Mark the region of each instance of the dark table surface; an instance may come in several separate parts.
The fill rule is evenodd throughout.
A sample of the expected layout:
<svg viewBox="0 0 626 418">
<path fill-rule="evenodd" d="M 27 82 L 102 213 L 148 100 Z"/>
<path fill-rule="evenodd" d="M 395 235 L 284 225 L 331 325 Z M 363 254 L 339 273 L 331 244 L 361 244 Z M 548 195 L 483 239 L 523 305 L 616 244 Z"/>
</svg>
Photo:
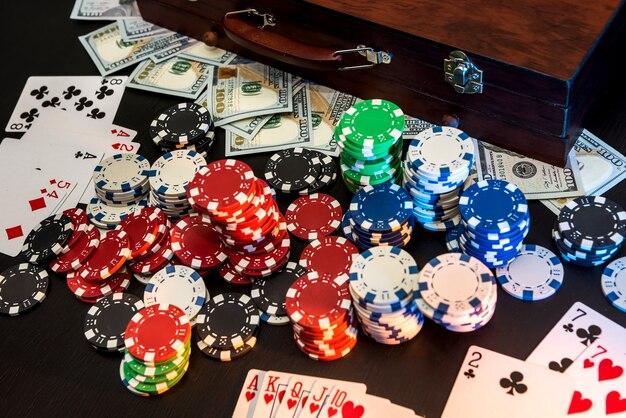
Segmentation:
<svg viewBox="0 0 626 418">
<path fill-rule="evenodd" d="M 368 392 L 408 407 L 430 418 L 441 414 L 461 363 L 469 346 L 474 344 L 522 359 L 526 358 L 573 303 L 581 301 L 625 327 L 626 314 L 612 307 L 603 295 L 600 285 L 602 267 L 590 269 L 567 265 L 564 285 L 554 296 L 544 301 L 522 302 L 499 290 L 496 315 L 485 328 L 464 335 L 450 332 L 427 320 L 420 334 L 410 342 L 399 346 L 384 346 L 362 337 L 349 357 L 329 363 L 311 361 L 298 350 L 292 340 L 290 327 L 262 326 L 257 346 L 248 355 L 232 363 L 221 363 L 206 357 L 193 347 L 188 375 L 169 392 L 158 398 L 143 399 L 130 394 L 120 382 L 118 371 L 120 357 L 96 352 L 83 337 L 83 322 L 89 306 L 77 300 L 66 287 L 64 278 L 53 274 L 47 298 L 40 307 L 20 317 L 0 317 L 0 414 L 4 416 L 55 415 L 71 416 L 154 415 L 230 417 L 247 371 L 252 368 L 289 372 L 362 382 L 368 386 Z M 96 67 L 78 41 L 79 37 L 108 23 L 69 20 L 73 0 L 39 1 L 28 0 L 4 1 L 0 4 L 0 19 L 3 37 L 0 106 L 0 125 L 5 127 L 28 76 L 97 75 Z M 626 146 L 626 84 L 617 82 L 600 94 L 600 99 L 592 109 L 584 126 L 624 154 Z M 139 151 L 153 162 L 158 157 L 157 150 L 148 137 L 147 128 L 152 118 L 165 108 L 178 102 L 177 98 L 127 89 L 114 122 L 138 131 L 137 141 L 143 143 Z M 406 248 L 421 267 L 431 258 L 446 251 L 444 234 L 419 230 Z M 552 248 L 549 231 L 556 216 L 537 201 L 530 203 L 532 223 L 526 242 Z M 249 292 L 248 287 L 236 288 L 215 275 L 206 280 L 211 295 L 231 290 Z M 260 177 L 268 154 L 243 157 Z M 605 195 L 626 207 L 626 184 L 620 184 Z M 328 191 L 347 206 L 350 196 L 340 181 Z M 218 143 L 208 159 L 215 160 L 223 157 L 223 135 L 218 133 Z M 305 244 L 293 239 L 292 259 L 297 259 Z M 0 270 L 19 261 L 0 255 Z M 135 281 L 129 291 L 141 297 L 144 287 Z M 284 211 L 290 202 L 280 199 L 280 208 Z M 626 255 L 623 248 L 618 255 Z"/>
</svg>

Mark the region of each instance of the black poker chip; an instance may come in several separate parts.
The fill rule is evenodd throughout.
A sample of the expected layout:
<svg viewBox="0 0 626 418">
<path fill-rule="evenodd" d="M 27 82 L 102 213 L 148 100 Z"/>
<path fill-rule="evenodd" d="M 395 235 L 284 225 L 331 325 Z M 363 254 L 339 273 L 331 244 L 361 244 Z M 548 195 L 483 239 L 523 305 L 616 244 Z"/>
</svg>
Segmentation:
<svg viewBox="0 0 626 418">
<path fill-rule="evenodd" d="M 13 316 L 19 315 L 35 307 L 45 299 L 47 290 L 49 285 L 49 280 L 47 271 L 41 267 L 28 263 L 22 263 L 13 266 L 0 273 L 0 313 Z"/>
<path fill-rule="evenodd" d="M 207 346 L 221 350 L 236 349 L 243 346 L 253 335 L 259 325 L 260 319 L 257 308 L 249 296 L 239 293 L 232 292 L 218 295 L 214 297 L 203 306 L 196 318 L 196 329 L 199 337 Z"/>
<path fill-rule="evenodd" d="M 251 296 L 255 304 L 261 311 L 270 315 L 279 316 L 283 316 L 287 315 L 286 307 L 285 303 L 287 291 L 296 279 L 308 273 L 305 268 L 294 262 L 289 262 L 286 267 L 276 274 L 266 279 L 255 279 L 252 285 Z"/>
<path fill-rule="evenodd" d="M 25 239 L 22 250 L 22 256 L 28 261 L 35 264 L 42 264 L 48 262 L 55 256 L 61 253 L 65 245 L 71 238 L 74 228 L 70 218 L 61 213 L 46 218 L 33 228 Z"/>
<path fill-rule="evenodd" d="M 153 138 L 160 138 L 159 143 L 164 142 L 172 145 L 181 144 L 192 144 L 201 140 L 207 133 L 212 125 L 212 119 L 209 111 L 204 107 L 196 103 L 188 103 L 184 102 L 171 107 L 166 110 L 154 119 L 150 126 L 150 133 Z"/>
<path fill-rule="evenodd" d="M 337 166 L 333 159 L 329 156 L 317 151 L 309 150 L 309 152 L 316 153 L 321 162 L 321 169 L 319 175 L 316 179 L 310 186 L 298 191 L 298 195 L 306 195 L 315 193 L 327 187 L 335 181 L 337 177 Z"/>
<path fill-rule="evenodd" d="M 271 186 L 280 191 L 287 193 L 294 192 L 310 187 L 318 178 L 321 170 L 322 164 L 317 154 L 302 148 L 294 148 L 280 151 L 272 155 L 268 160 L 264 170 L 265 178 Z"/>
<path fill-rule="evenodd" d="M 125 330 L 131 318 L 140 310 L 145 306 L 140 299 L 133 295 L 128 293 L 114 293 L 100 299 L 91 307 L 87 313 L 84 326 L 84 335 L 94 348 L 104 351 L 111 352 L 123 351 L 125 346 L 124 341 Z"/>
<path fill-rule="evenodd" d="M 197 340 L 197 345 L 201 352 L 211 358 L 224 362 L 232 361 L 242 357 L 253 349 L 257 342 L 258 328 L 257 328 L 251 337 L 246 341 L 244 345 L 236 349 L 231 349 L 221 350 L 208 346 L 203 340 L 198 337 Z"/>
</svg>

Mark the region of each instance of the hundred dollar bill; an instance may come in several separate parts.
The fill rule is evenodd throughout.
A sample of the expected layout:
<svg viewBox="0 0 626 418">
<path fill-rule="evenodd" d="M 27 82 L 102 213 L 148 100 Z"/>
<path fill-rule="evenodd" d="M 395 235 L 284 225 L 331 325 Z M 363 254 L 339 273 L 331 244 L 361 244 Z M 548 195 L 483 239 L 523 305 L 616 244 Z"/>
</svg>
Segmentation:
<svg viewBox="0 0 626 418">
<path fill-rule="evenodd" d="M 309 87 L 305 85 L 293 94 L 293 112 L 276 114 L 269 120 L 251 141 L 227 131 L 225 137 L 225 156 L 235 156 L 298 147 L 310 147 L 312 140 L 312 125 L 311 110 L 309 106 Z"/>
<path fill-rule="evenodd" d="M 158 64 L 170 58 L 175 56 L 179 56 L 182 52 L 191 47 L 199 43 L 199 41 L 189 38 L 179 40 L 178 45 L 174 45 L 170 48 L 166 48 L 155 53 L 149 57 L 152 61 Z"/>
<path fill-rule="evenodd" d="M 626 157 L 587 130 L 584 130 L 574 144 L 574 148 L 576 155 L 577 164 L 580 170 L 582 181 L 587 195 L 599 196 L 605 193 L 626 178 Z M 557 215 L 560 211 L 571 199 L 564 198 L 558 199 L 540 200 L 544 205 Z"/>
<path fill-rule="evenodd" d="M 221 126 L 239 120 L 258 116 L 293 111 L 292 97 L 293 93 L 291 75 L 283 71 L 258 63 L 253 64 L 219 67 L 215 69 L 209 88 L 211 111 L 216 126 Z"/>
<path fill-rule="evenodd" d="M 260 116 L 257 116 L 236 121 L 221 126 L 224 130 L 232 133 L 247 140 L 252 140 L 265 125 L 274 115 L 264 115 Z"/>
<path fill-rule="evenodd" d="M 436 125 L 425 121 L 411 116 L 405 115 L 405 125 L 402 137 L 405 140 L 411 140 L 414 136 L 423 131 Z"/>
<path fill-rule="evenodd" d="M 495 179 L 508 181 L 518 186 L 528 200 L 583 196 L 585 192 L 578 165 L 576 164 L 574 152 L 570 153 L 565 169 L 544 163 L 482 141 L 475 141 L 475 161 L 479 180 Z"/>
<path fill-rule="evenodd" d="M 227 65 L 235 59 L 236 54 L 216 47 L 210 47 L 200 41 L 198 43 L 187 49 L 181 53 L 181 57 L 217 66 L 222 65 Z"/>
<path fill-rule="evenodd" d="M 357 97 L 314 83 L 309 83 L 311 100 L 310 100 L 312 116 L 313 132 L 312 144 L 308 148 L 313 148 L 332 156 L 339 156 L 339 151 L 338 146 L 333 134 L 335 126 L 339 123 L 344 112 L 358 101 L 361 101 Z"/>
<path fill-rule="evenodd" d="M 204 63 L 184 59 L 175 57 L 158 64 L 150 60 L 147 60 L 139 65 L 130 76 L 126 84 L 127 87 L 187 98 L 196 99 L 204 90 L 213 74 L 214 67 Z"/>
<path fill-rule="evenodd" d="M 96 65 L 101 75 L 108 75 L 148 58 L 158 52 L 173 48 L 189 39 L 183 35 L 175 33 L 168 36 L 157 38 L 149 38 L 126 42 L 122 40 L 117 21 L 100 29 L 79 37 L 80 41 Z"/>
<path fill-rule="evenodd" d="M 174 32 L 138 18 L 133 18 L 131 19 L 123 19 L 118 21 L 118 25 L 122 39 L 126 42 L 141 39 L 158 37 L 172 34 Z"/>
<path fill-rule="evenodd" d="M 140 13 L 135 0 L 76 0 L 71 13 L 71 19 L 84 20 L 106 20 L 127 19 L 139 17 Z"/>
</svg>

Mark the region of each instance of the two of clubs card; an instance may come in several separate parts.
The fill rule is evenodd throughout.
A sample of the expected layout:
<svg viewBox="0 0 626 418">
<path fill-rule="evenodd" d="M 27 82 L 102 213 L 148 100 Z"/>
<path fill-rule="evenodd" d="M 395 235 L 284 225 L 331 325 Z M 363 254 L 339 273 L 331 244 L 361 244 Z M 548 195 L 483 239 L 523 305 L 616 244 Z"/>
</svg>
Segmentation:
<svg viewBox="0 0 626 418">
<path fill-rule="evenodd" d="M 361 383 L 279 372 L 253 369 L 246 375 L 232 418 L 379 418 L 383 417 L 404 418 L 412 418 L 419 417 L 411 409 L 393 404 L 390 400 L 365 393 L 368 387 Z"/>
<path fill-rule="evenodd" d="M 471 346 L 468 351 L 458 374 L 441 418 L 533 417 L 626 417 L 626 330 L 580 302 L 576 302 L 566 313 L 525 361 L 510 357 L 481 347 Z"/>
</svg>

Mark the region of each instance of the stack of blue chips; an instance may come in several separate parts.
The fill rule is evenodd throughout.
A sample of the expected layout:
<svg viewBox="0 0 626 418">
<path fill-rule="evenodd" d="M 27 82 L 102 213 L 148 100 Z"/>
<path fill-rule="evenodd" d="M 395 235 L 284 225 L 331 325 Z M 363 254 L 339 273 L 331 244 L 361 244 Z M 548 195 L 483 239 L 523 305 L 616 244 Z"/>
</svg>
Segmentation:
<svg viewBox="0 0 626 418">
<path fill-rule="evenodd" d="M 458 237 L 459 249 L 464 253 L 477 258 L 491 268 L 506 265 L 519 254 L 524 239 L 528 233 L 530 226 L 530 220 L 527 202 L 524 195 L 518 187 L 511 183 L 499 180 L 487 180 L 473 184 L 463 192 L 459 201 L 462 229 Z"/>
<path fill-rule="evenodd" d="M 405 190 L 397 184 L 389 183 L 384 183 L 379 185 L 362 187 L 354 196 L 349 207 L 344 216 L 342 228 L 346 237 L 357 245 L 360 249 L 364 250 L 377 246 L 387 246 L 402 247 L 410 241 L 413 230 L 413 201 Z"/>
<path fill-rule="evenodd" d="M 609 260 L 619 251 L 626 235 L 626 212 L 616 203 L 601 196 L 587 196 L 574 199 L 562 208 L 552 232 L 554 243 L 564 260 L 585 267 L 593 267 L 602 265 Z"/>
<path fill-rule="evenodd" d="M 472 138 L 464 132 L 454 128 L 448 127 L 435 126 L 418 133 L 410 143 L 403 171 L 403 185 L 410 194 L 414 203 L 413 211 L 415 220 L 426 229 L 437 231 L 443 231 L 451 229 L 459 223 L 459 196 L 463 189 L 468 186 L 466 182 L 474 159 L 474 146 Z"/>
</svg>

